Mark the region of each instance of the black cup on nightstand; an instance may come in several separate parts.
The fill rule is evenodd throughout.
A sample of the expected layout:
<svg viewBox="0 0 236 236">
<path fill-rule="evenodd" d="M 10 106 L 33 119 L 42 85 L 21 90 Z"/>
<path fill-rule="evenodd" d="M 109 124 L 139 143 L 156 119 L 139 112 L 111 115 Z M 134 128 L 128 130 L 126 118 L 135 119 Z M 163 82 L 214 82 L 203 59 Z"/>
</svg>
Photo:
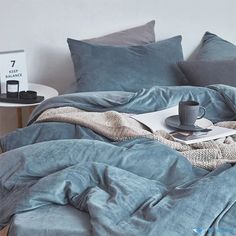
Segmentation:
<svg viewBox="0 0 236 236">
<path fill-rule="evenodd" d="M 184 126 L 193 126 L 195 123 L 197 119 L 201 119 L 205 114 L 205 108 L 201 106 L 200 105 L 198 102 L 194 101 L 182 101 L 180 102 L 179 103 L 179 116 L 180 124 Z M 199 112 L 201 112 L 200 116 L 199 113 Z"/>
<path fill-rule="evenodd" d="M 19 94 L 19 81 L 15 80 L 7 80 L 6 83 L 6 89 L 7 97 L 12 98 L 18 98 Z"/>
</svg>

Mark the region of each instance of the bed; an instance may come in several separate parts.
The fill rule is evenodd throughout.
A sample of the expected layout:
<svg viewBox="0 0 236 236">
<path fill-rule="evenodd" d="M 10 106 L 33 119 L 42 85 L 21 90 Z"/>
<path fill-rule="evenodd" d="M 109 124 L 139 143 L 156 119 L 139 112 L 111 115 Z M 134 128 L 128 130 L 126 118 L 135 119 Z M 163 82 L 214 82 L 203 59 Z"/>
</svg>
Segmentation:
<svg viewBox="0 0 236 236">
<path fill-rule="evenodd" d="M 127 50 L 126 46 L 112 48 L 103 45 L 95 46 L 88 43 L 69 40 L 70 47 L 75 64 L 75 69 L 79 82 L 76 91 L 46 100 L 34 110 L 26 127 L 13 132 L 0 139 L 1 148 L 3 152 L 0 157 L 0 223 L 1 235 L 17 236 L 40 235 L 115 235 L 179 235 L 236 235 L 236 209 L 235 205 L 236 197 L 235 179 L 236 175 L 235 163 L 236 159 L 235 137 L 230 137 L 223 140 L 210 141 L 205 145 L 178 145 L 162 133 L 152 133 L 145 127 L 130 118 L 130 114 L 138 114 L 160 110 L 177 105 L 182 100 L 196 100 L 206 109 L 206 117 L 215 123 L 223 122 L 235 129 L 236 109 L 236 90 L 234 86 L 220 84 L 199 86 L 186 85 L 186 79 L 178 68 L 177 61 L 181 58 L 179 47 L 182 38 L 178 36 L 169 40 L 147 46 L 132 46 Z M 161 63 L 161 73 L 158 82 L 154 80 L 160 68 L 153 67 L 152 62 L 145 80 L 142 79 L 148 64 L 137 73 L 138 67 L 128 65 L 133 69 L 129 73 L 130 78 L 140 78 L 139 83 L 140 89 L 132 87 L 133 80 L 110 83 L 94 86 L 87 82 L 96 76 L 92 73 L 86 73 L 86 69 L 98 72 L 95 68 L 99 62 L 101 74 L 95 74 L 99 81 L 106 76 L 100 56 L 104 51 L 106 55 L 114 54 L 123 55 L 130 60 L 130 50 L 136 58 L 144 52 L 145 61 L 151 62 L 155 50 L 160 54 L 161 48 L 168 48 L 165 58 Z M 73 47 L 77 47 L 87 55 L 86 50 L 93 51 L 93 58 L 97 51 L 100 59 L 88 65 L 91 58 L 78 57 Z M 167 61 L 170 57 L 175 62 L 171 70 Z M 120 77 L 124 76 L 124 71 L 118 71 L 114 77 L 120 73 Z M 106 69 L 108 76 L 115 71 Z M 113 84 L 116 91 L 110 90 Z M 174 51 L 176 56 L 169 57 Z M 121 62 L 120 67 L 127 69 Z M 155 73 L 150 74 L 151 67 Z M 204 37 L 210 37 L 208 32 Z M 150 58 L 147 54 L 151 51 Z M 155 53 L 155 59 L 159 59 Z M 100 91 L 101 85 L 104 91 Z M 88 76 L 81 79 L 83 75 Z"/>
</svg>

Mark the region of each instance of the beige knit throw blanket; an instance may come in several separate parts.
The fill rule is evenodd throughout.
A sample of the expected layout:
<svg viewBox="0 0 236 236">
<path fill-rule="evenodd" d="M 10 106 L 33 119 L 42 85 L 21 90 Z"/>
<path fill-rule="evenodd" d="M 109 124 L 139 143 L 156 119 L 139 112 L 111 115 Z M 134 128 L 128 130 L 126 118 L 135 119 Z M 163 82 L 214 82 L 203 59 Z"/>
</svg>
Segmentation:
<svg viewBox="0 0 236 236">
<path fill-rule="evenodd" d="M 203 142 L 189 145 L 184 144 L 174 141 L 173 137 L 164 131 L 158 131 L 153 133 L 137 121 L 130 117 L 131 114 L 120 113 L 115 111 L 99 112 L 89 112 L 73 107 L 63 107 L 61 108 L 55 108 L 44 111 L 38 118 L 36 122 L 50 121 L 71 123 L 80 125 L 91 129 L 97 133 L 115 141 L 120 141 L 136 137 L 144 136 L 145 137 L 157 140 L 162 143 L 181 153 L 195 166 L 204 168 L 210 170 L 214 169 L 220 165 L 227 162 L 233 163 L 236 162 L 236 136 L 228 137 L 212 141 Z M 236 121 L 231 121 L 229 122 L 223 122 L 216 124 L 220 126 L 231 128 L 236 128 Z"/>
</svg>

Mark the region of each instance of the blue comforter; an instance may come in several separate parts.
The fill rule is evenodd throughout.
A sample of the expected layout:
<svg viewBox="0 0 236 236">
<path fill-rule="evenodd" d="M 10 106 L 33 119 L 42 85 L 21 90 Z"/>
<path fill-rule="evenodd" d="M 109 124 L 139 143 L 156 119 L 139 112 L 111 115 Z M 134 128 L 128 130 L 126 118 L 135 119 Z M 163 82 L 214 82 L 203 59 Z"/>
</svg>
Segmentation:
<svg viewBox="0 0 236 236">
<path fill-rule="evenodd" d="M 93 131 L 77 125 L 53 122 L 33 123 L 42 111 L 53 107 L 72 106 L 91 111 L 99 111 L 114 110 L 122 112 L 139 113 L 147 112 L 165 108 L 176 104 L 183 99 L 193 99 L 199 101 L 207 110 L 206 116 L 214 122 L 235 119 L 236 89 L 221 85 L 216 85 L 208 88 L 186 87 L 155 87 L 149 90 L 142 90 L 136 93 L 118 92 L 83 93 L 60 96 L 46 101 L 35 110 L 30 119 L 29 126 L 1 138 L 1 147 L 5 153 L 1 154 L 0 161 L 0 229 L 6 225 L 14 214 L 29 211 L 54 204 L 63 205 L 70 205 L 80 211 L 89 212 L 93 235 L 159 235 L 163 236 L 186 235 L 236 235 L 236 189 L 235 185 L 236 173 L 236 167 L 226 164 L 212 172 L 194 167 L 179 153 L 156 141 L 145 138 L 137 138 L 121 142 L 114 142 L 98 135 Z"/>
</svg>

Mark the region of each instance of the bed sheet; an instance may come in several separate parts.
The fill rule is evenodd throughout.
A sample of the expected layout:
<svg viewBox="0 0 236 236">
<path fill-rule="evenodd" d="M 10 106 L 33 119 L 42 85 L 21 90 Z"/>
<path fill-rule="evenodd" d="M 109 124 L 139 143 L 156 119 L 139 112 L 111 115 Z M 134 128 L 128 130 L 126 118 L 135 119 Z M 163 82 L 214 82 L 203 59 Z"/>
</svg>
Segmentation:
<svg viewBox="0 0 236 236">
<path fill-rule="evenodd" d="M 48 206 L 36 209 L 35 210 L 17 214 L 12 219 L 8 236 L 31 236 L 35 235 L 50 236 L 69 236 L 92 236 L 92 230 L 90 225 L 89 216 L 86 212 L 79 211 L 71 206 L 50 205 Z"/>
</svg>

